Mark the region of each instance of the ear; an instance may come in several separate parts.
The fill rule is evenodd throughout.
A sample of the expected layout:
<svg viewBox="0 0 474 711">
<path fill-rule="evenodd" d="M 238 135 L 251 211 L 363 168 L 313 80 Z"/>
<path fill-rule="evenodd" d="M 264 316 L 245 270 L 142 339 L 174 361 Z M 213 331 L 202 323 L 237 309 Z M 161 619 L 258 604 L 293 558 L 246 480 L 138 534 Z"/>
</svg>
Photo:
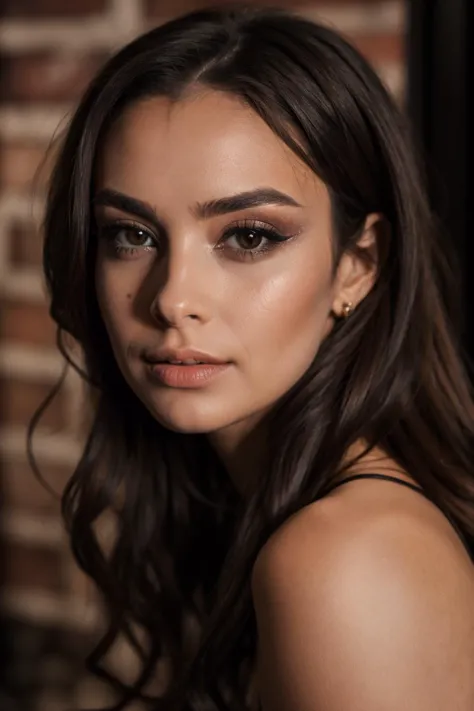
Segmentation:
<svg viewBox="0 0 474 711">
<path fill-rule="evenodd" d="M 378 268 L 378 239 L 386 228 L 386 223 L 382 215 L 378 213 L 372 213 L 366 218 L 362 232 L 355 245 L 348 248 L 341 258 L 338 265 L 334 284 L 334 297 L 332 307 L 333 313 L 338 316 L 343 314 L 343 304 L 351 304 L 353 309 L 362 301 L 372 288 L 376 280 Z"/>
</svg>

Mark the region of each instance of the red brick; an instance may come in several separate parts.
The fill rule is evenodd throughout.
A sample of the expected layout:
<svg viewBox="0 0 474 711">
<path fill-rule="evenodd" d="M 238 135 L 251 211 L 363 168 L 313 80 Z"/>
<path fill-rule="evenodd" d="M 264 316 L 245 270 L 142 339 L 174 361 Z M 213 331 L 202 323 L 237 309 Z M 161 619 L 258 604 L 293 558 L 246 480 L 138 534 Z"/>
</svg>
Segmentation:
<svg viewBox="0 0 474 711">
<path fill-rule="evenodd" d="M 145 0 L 144 7 L 148 17 L 160 19 L 176 16 L 198 9 L 204 8 L 212 4 L 203 0 Z M 291 3 L 291 0 L 287 2 L 271 2 L 271 0 L 255 0 L 253 4 L 262 6 L 269 5 L 291 6 L 296 4 L 295 2 Z M 221 0 L 220 5 L 232 4 L 232 0 Z"/>
<path fill-rule="evenodd" d="M 46 346 L 53 346 L 56 341 L 56 327 L 49 315 L 44 304 L 19 303 L 4 299 L 0 306 L 0 340 Z"/>
<path fill-rule="evenodd" d="M 109 0 L 3 0 L 2 7 L 2 11 L 3 15 L 11 17 L 39 17 L 60 16 L 71 17 L 85 15 L 103 13 L 109 6 Z"/>
<path fill-rule="evenodd" d="M 374 64 L 400 64 L 404 62 L 405 56 L 405 47 L 403 35 L 391 33 L 392 34 L 385 33 L 383 34 L 358 34 L 347 37 L 351 42 L 368 60 Z"/>
<path fill-rule="evenodd" d="M 68 101 L 74 101 L 81 94 L 104 61 L 105 55 L 74 53 L 66 53 L 62 54 L 41 52 L 17 56 L 6 55 L 0 58 L 2 62 L 2 74 L 0 82 L 0 100 L 8 102 L 20 102 L 39 101 L 43 102 Z"/>
<path fill-rule="evenodd" d="M 35 141 L 15 141 L 7 142 L 3 141 L 0 145 L 0 190 L 6 190 L 27 191 L 44 189 L 51 167 L 52 154 L 43 143 Z"/>
<path fill-rule="evenodd" d="M 19 425 L 27 425 L 37 408 L 45 399 L 51 391 L 51 384 L 24 381 L 11 377 L 0 379 L 0 423 Z M 53 428 L 60 431 L 64 425 L 65 414 L 64 399 L 64 392 L 60 392 L 50 404 L 38 424 L 38 428 Z"/>
<path fill-rule="evenodd" d="M 98 598 L 97 590 L 93 581 L 80 569 L 72 558 L 72 554 L 69 554 L 68 559 L 70 563 L 65 577 L 67 577 L 67 588 L 73 593 L 76 600 L 86 603 L 97 602 Z"/>
<path fill-rule="evenodd" d="M 52 495 L 48 490 L 38 479 L 26 461 L 13 461 L 4 459 L 0 464 L 2 475 L 2 495 L 3 505 L 9 510 L 14 509 L 23 513 L 59 515 L 59 498 L 69 477 L 72 473 L 73 467 L 68 468 L 44 462 L 38 458 L 37 463 L 41 473 L 48 485 L 57 493 L 58 497 Z"/>
<path fill-rule="evenodd" d="M 208 7 L 211 3 L 205 0 L 145 0 L 145 11 L 148 16 L 153 19 L 158 19 L 176 16 L 192 10 Z M 322 5 L 326 7 L 330 5 L 349 5 L 372 6 L 381 0 L 268 0 L 254 0 L 252 4 L 258 6 L 285 7 L 298 10 L 308 6 L 312 8 Z M 234 0 L 220 0 L 219 5 L 234 4 Z"/>
<path fill-rule="evenodd" d="M 61 563 L 61 555 L 59 551 L 12 541 L 2 543 L 2 576 L 4 585 L 20 588 L 33 588 L 57 592 L 61 591 L 63 587 Z"/>
<path fill-rule="evenodd" d="M 35 224 L 17 220 L 13 222 L 10 226 L 7 233 L 7 237 L 9 245 L 9 260 L 12 265 L 16 267 L 40 267 L 42 263 L 42 255 L 43 241 L 40 231 Z"/>
</svg>

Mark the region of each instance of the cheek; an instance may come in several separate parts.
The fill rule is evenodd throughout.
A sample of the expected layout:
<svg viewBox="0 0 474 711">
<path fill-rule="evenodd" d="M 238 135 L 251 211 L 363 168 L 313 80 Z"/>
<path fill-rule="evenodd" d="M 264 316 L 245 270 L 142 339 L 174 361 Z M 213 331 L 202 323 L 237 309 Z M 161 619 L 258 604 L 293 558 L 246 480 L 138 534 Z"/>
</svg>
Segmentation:
<svg viewBox="0 0 474 711">
<path fill-rule="evenodd" d="M 98 258 L 95 274 L 95 284 L 98 303 L 102 318 L 110 338 L 115 348 L 126 335 L 127 323 L 132 314 L 132 308 L 134 292 L 134 286 L 129 274 L 111 268 L 103 261 Z"/>
<path fill-rule="evenodd" d="M 280 363 L 282 368 L 297 371 L 307 367 L 315 355 L 327 329 L 328 317 L 332 303 L 332 288 L 330 265 L 325 263 L 300 265 L 300 269 L 289 268 L 282 274 L 266 283 L 254 302 L 253 313 L 253 323 L 250 329 L 254 343 L 249 346 L 250 350 L 266 356 L 259 364 L 264 367 L 265 363 Z"/>
</svg>

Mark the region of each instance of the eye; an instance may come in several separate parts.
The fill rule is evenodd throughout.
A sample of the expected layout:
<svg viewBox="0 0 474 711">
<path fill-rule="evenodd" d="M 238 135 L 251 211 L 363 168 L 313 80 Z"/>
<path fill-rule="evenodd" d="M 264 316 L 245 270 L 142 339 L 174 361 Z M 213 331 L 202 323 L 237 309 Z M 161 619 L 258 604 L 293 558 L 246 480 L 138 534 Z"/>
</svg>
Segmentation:
<svg viewBox="0 0 474 711">
<path fill-rule="evenodd" d="M 116 222 L 102 226 L 99 230 L 99 237 L 106 240 L 111 246 L 117 254 L 133 255 L 140 251 L 148 251 L 156 249 L 157 243 L 154 235 L 140 225 L 133 223 Z"/>
<path fill-rule="evenodd" d="M 278 245 L 289 240 L 293 235 L 282 235 L 276 228 L 271 225 L 254 221 L 239 223 L 232 227 L 227 229 L 218 248 L 228 250 L 234 253 L 235 256 L 242 259 L 253 259 L 278 247 Z"/>
<path fill-rule="evenodd" d="M 240 228 L 236 234 L 228 239 L 228 243 L 234 239 L 241 249 L 245 250 L 254 251 L 259 249 L 266 238 L 266 236 L 261 229 Z"/>
</svg>

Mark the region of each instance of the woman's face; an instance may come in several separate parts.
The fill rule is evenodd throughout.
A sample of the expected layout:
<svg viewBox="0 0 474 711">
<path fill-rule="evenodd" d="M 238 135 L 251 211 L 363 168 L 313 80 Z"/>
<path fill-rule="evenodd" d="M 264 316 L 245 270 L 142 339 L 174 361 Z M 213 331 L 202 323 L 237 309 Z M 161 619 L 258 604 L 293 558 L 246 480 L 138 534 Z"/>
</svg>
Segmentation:
<svg viewBox="0 0 474 711">
<path fill-rule="evenodd" d="M 177 432 L 245 434 L 305 373 L 333 322 L 330 313 L 339 295 L 332 277 L 331 214 L 329 195 L 323 183 L 288 148 L 255 112 L 227 94 L 210 91 L 174 103 L 163 97 L 148 99 L 129 108 L 112 127 L 99 156 L 94 207 L 99 236 L 96 269 L 96 285 L 100 309 L 118 365 L 127 382 L 158 422 Z M 158 364 L 159 359 L 186 359 L 185 349 L 199 350 L 195 360 L 217 359 L 223 365 Z"/>
</svg>

